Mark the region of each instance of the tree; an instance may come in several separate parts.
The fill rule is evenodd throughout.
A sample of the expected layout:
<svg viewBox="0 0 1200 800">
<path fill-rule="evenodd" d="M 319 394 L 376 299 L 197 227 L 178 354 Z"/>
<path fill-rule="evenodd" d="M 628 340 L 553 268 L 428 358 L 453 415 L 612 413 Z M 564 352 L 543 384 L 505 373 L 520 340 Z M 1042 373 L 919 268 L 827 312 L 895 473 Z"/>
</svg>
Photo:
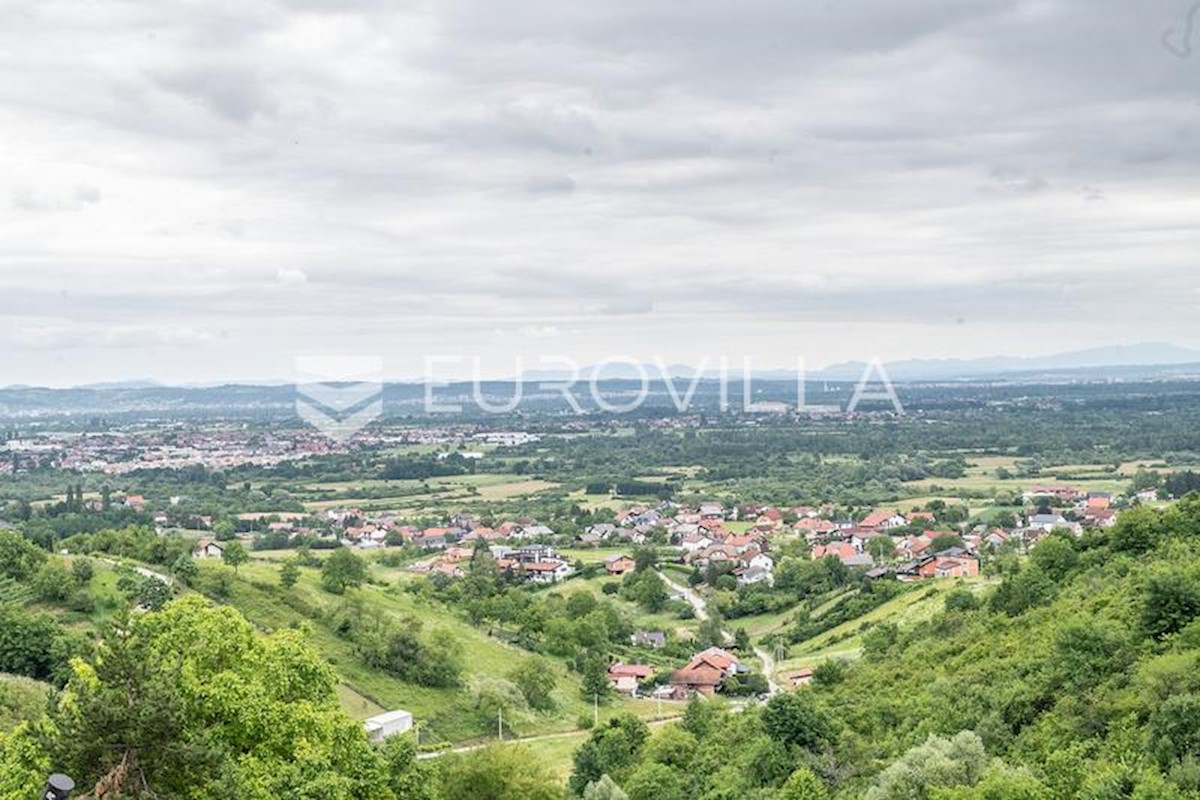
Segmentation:
<svg viewBox="0 0 1200 800">
<path fill-rule="evenodd" d="M 611 691 L 611 685 L 607 676 L 607 670 L 604 660 L 598 657 L 591 657 L 585 663 L 582 675 L 581 692 L 583 699 L 591 701 L 597 699 L 602 702 L 607 699 Z"/>
<path fill-rule="evenodd" d="M 450 756 L 440 760 L 438 765 L 442 784 L 442 800 L 561 800 L 562 790 L 558 778 L 539 761 L 535 754 L 524 747 L 495 745 L 460 756 Z"/>
<path fill-rule="evenodd" d="M 1060 534 L 1053 534 L 1038 543 L 1033 549 L 1030 557 L 1033 563 L 1041 567 L 1052 580 L 1060 581 L 1068 575 L 1079 563 L 1079 557 L 1075 549 L 1072 539 Z"/>
<path fill-rule="evenodd" d="M 199 574 L 199 569 L 191 555 L 184 552 L 174 561 L 171 568 L 172 574 L 186 585 L 190 586 Z"/>
<path fill-rule="evenodd" d="M 552 666 L 542 658 L 534 657 L 524 661 L 510 672 L 509 677 L 519 690 L 530 708 L 541 711 L 550 711 L 556 706 L 552 694 L 557 685 L 557 678 Z"/>
<path fill-rule="evenodd" d="M 832 733 L 828 720 L 817 707 L 812 692 L 803 690 L 797 692 L 777 694 L 768 701 L 762 715 L 763 726 L 769 736 L 776 741 L 814 751 L 830 740 Z"/>
<path fill-rule="evenodd" d="M 947 534 L 938 534 L 930 543 L 929 548 L 929 553 L 938 553 L 953 548 L 964 548 L 965 544 L 962 538 L 956 534 Z"/>
<path fill-rule="evenodd" d="M 618 782 L 637 762 L 639 756 L 649 737 L 649 730 L 645 722 L 629 714 L 622 714 L 607 721 L 592 731 L 590 738 L 576 752 L 573 759 L 574 769 L 569 782 L 572 792 L 578 796 L 588 784 L 599 780 L 605 775 L 616 775 Z"/>
<path fill-rule="evenodd" d="M 233 568 L 236 574 L 240 566 L 249 560 L 249 555 L 243 544 L 239 541 L 234 540 L 228 542 L 223 545 L 222 556 L 222 562 Z"/>
<path fill-rule="evenodd" d="M 83 557 L 74 557 L 71 563 L 72 575 L 76 583 L 80 586 L 84 586 L 90 583 L 94 576 L 95 572 L 94 564 L 90 559 Z"/>
<path fill-rule="evenodd" d="M 324 562 L 321 569 L 321 582 L 324 589 L 333 594 L 343 594 L 348 588 L 361 586 L 367 576 L 366 564 L 361 558 L 348 549 L 344 548 L 337 548 Z"/>
<path fill-rule="evenodd" d="M 892 559 L 895 555 L 896 548 L 894 543 L 890 536 L 875 536 L 867 541 L 866 550 L 876 561 L 886 561 Z"/>
<path fill-rule="evenodd" d="M 1186 574 L 1172 571 L 1153 574 L 1147 579 L 1141 611 L 1141 625 L 1147 635 L 1157 638 L 1161 638 L 1181 630 L 1200 614 L 1200 582 Z"/>
<path fill-rule="evenodd" d="M 297 583 L 300 576 L 300 567 L 295 559 L 289 558 L 283 562 L 280 569 L 279 580 L 282 587 L 286 589 L 291 589 Z"/>
<path fill-rule="evenodd" d="M 68 599 L 76 585 L 75 578 L 62 562 L 57 559 L 51 559 L 44 563 L 32 578 L 30 584 L 37 598 L 48 603 L 60 603 Z"/>
<path fill-rule="evenodd" d="M 583 793 L 583 800 L 629 800 L 628 795 L 607 775 L 603 775 L 599 780 L 588 784 Z"/>
<path fill-rule="evenodd" d="M 826 800 L 828 796 L 828 790 L 822 781 L 809 768 L 800 768 L 791 775 L 780 791 L 779 800 Z"/>
<path fill-rule="evenodd" d="M 949 739 L 931 735 L 923 744 L 912 748 L 880 774 L 875 784 L 865 795 L 866 800 L 906 800 L 928 797 L 931 789 L 941 787 L 974 786 L 983 774 L 988 762 L 986 751 L 979 737 L 972 731 L 964 731 Z"/>
<path fill-rule="evenodd" d="M 96 660 L 90 663 L 77 662 L 62 701 L 55 707 L 48 751 L 53 763 L 88 788 L 104 777 L 111 778 L 122 796 L 196 797 L 278 797 L 391 800 L 381 760 L 368 743 L 359 724 L 347 718 L 338 705 L 335 674 L 325 661 L 305 644 L 299 631 L 285 630 L 263 637 L 231 607 L 215 608 L 193 594 L 160 611 L 117 621 L 101 642 Z"/>
<path fill-rule="evenodd" d="M 27 540 L 19 533 L 9 530 L 0 530 L 0 575 L 19 581 L 25 580 L 32 576 L 47 558 L 46 552 Z"/>
</svg>

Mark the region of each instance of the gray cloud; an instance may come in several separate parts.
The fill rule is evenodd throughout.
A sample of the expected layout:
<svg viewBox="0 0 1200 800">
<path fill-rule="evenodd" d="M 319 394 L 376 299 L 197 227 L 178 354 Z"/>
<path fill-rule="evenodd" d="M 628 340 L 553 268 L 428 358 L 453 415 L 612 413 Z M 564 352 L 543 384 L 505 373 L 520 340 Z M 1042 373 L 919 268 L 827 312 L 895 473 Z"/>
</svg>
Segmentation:
<svg viewBox="0 0 1200 800">
<path fill-rule="evenodd" d="M 429 351 L 456 331 L 458 345 L 508 352 L 488 331 L 557 332 L 520 338 L 570 347 L 657 347 L 669 361 L 681 360 L 707 339 L 741 341 L 768 360 L 801 325 L 820 321 L 831 334 L 811 358 L 861 357 L 876 344 L 875 322 L 893 326 L 885 341 L 894 356 L 993 353 L 1109 332 L 1109 341 L 1155 336 L 1198 346 L 1194 295 L 1169 288 L 1193 283 L 1200 247 L 1195 186 L 1200 166 L 1198 65 L 1163 49 L 1161 32 L 1183 22 L 1186 6 L 1173 0 L 952 0 L 720 3 L 713 0 L 560 4 L 514 0 L 500 13 L 483 0 L 207 3 L 184 0 L 83 8 L 62 0 L 0 11 L 0 129 L 17 146 L 0 155 L 12 212 L 0 219 L 0 307 L 8 317 L 13 379 L 66 381 L 82 361 L 109 378 L 190 369 L 252 371 L 321 335 L 329 349 L 371 346 Z M 44 353 L 69 345 L 98 352 L 65 364 L 20 356 L 21 348 Z M 155 362 L 145 351 L 186 342 L 196 356 L 183 363 Z M 953 337 L 928 335 L 929 325 L 955 325 Z"/>
</svg>

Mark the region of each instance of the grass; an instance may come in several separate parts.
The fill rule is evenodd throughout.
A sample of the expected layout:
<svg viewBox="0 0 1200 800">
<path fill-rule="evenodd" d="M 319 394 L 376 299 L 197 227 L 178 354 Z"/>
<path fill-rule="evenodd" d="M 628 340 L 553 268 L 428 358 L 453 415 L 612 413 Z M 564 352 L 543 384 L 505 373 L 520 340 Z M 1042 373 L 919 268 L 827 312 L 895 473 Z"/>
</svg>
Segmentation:
<svg viewBox="0 0 1200 800">
<path fill-rule="evenodd" d="M 351 642 L 339 637 L 313 617 L 342 600 L 321 590 L 316 570 L 302 569 L 300 581 L 289 591 L 278 586 L 278 566 L 272 562 L 255 560 L 241 567 L 228 602 L 265 633 L 294 626 L 307 630 L 309 641 L 334 667 L 344 685 L 339 694 L 346 712 L 359 719 L 392 708 L 409 710 L 420 722 L 426 743 L 471 741 L 492 734 L 493 721 L 481 719 L 474 707 L 473 687 L 484 681 L 504 678 L 515 666 L 531 655 L 468 624 L 442 605 L 414 597 L 396 587 L 365 586 L 356 592 L 375 614 L 395 620 L 420 619 L 425 633 L 443 629 L 462 645 L 464 670 L 462 687 L 448 689 L 419 686 L 366 666 L 358 657 Z M 560 661 L 547 659 L 558 680 L 556 711 L 548 714 L 524 710 L 506 721 L 514 735 L 527 736 L 576 730 L 578 718 L 592 707 L 580 697 L 580 679 Z M 601 709 L 602 718 L 626 710 L 648 717 L 654 714 L 654 705 L 623 699 Z M 203 562 L 200 569 L 211 569 L 215 566 Z"/>
<path fill-rule="evenodd" d="M 964 586 L 978 593 L 990 583 L 986 580 L 977 578 L 932 580 L 916 585 L 910 590 L 865 614 L 791 647 L 789 657 L 777 665 L 776 675 L 805 667 L 812 667 L 824 661 L 834 659 L 855 660 L 861 656 L 863 634 L 873 625 L 881 623 L 893 623 L 902 628 L 910 627 L 932 617 L 944 608 L 944 594 L 953 589 Z"/>
</svg>

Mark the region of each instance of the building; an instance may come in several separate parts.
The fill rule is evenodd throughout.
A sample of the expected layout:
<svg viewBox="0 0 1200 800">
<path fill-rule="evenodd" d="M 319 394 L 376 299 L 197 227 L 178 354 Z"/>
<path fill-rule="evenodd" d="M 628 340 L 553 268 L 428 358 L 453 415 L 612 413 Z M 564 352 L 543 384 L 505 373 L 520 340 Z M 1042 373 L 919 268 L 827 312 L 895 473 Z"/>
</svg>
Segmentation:
<svg viewBox="0 0 1200 800">
<path fill-rule="evenodd" d="M 621 576 L 634 570 L 636 566 L 636 562 L 630 557 L 623 555 L 614 555 L 605 559 L 605 568 L 608 575 L 613 576 Z"/>
<path fill-rule="evenodd" d="M 695 655 L 687 665 L 672 674 L 671 684 L 674 689 L 673 696 L 684 700 L 691 694 L 713 696 L 727 677 L 746 672 L 747 668 L 740 664 L 735 656 L 720 648 L 712 647 Z"/>
<path fill-rule="evenodd" d="M 572 574 L 572 569 L 569 563 L 559 560 L 553 560 L 524 564 L 523 569 L 528 580 L 533 583 L 552 584 L 564 580 Z"/>
<path fill-rule="evenodd" d="M 650 665 L 626 664 L 618 662 L 611 665 L 606 673 L 612 687 L 617 691 L 624 694 L 636 696 L 641 683 L 653 675 L 655 669 Z"/>
<path fill-rule="evenodd" d="M 197 543 L 193 551 L 193 557 L 198 559 L 207 558 L 219 558 L 223 556 L 224 548 L 220 542 L 207 538 L 201 538 Z"/>
<path fill-rule="evenodd" d="M 374 743 L 381 742 L 393 736 L 407 732 L 413 728 L 413 715 L 409 712 L 401 710 L 394 710 L 365 720 L 363 725 L 370 741 Z"/>
</svg>

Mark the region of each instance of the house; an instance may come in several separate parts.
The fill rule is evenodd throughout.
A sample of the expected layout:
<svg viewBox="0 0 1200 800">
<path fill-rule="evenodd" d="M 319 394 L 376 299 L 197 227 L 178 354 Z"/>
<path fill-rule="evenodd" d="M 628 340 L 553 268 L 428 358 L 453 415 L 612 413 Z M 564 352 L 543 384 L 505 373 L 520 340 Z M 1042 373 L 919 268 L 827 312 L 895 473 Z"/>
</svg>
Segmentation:
<svg viewBox="0 0 1200 800">
<path fill-rule="evenodd" d="M 1143 502 L 1153 502 L 1159 500 L 1159 489 L 1147 489 L 1140 491 L 1136 494 L 1136 500 Z"/>
<path fill-rule="evenodd" d="M 407 732 L 413 728 L 413 715 L 409 712 L 401 710 L 395 710 L 369 718 L 363 722 L 364 729 L 372 743 L 378 743 L 393 736 Z"/>
<path fill-rule="evenodd" d="M 813 678 L 813 669 L 805 667 L 786 674 L 782 677 L 794 688 L 798 688 L 810 684 Z"/>
<path fill-rule="evenodd" d="M 1112 495 L 1104 492 L 1091 492 L 1087 494 L 1086 503 L 1086 508 L 1090 510 L 1093 509 L 1109 509 L 1112 501 Z"/>
<path fill-rule="evenodd" d="M 713 647 L 695 655 L 687 665 L 672 674 L 671 684 L 674 689 L 673 696 L 684 700 L 689 694 L 714 695 L 724 680 L 731 675 L 745 672 L 746 668 L 740 664 L 735 656 L 720 648 Z"/>
<path fill-rule="evenodd" d="M 640 630 L 631 635 L 631 641 L 634 646 L 645 647 L 653 649 L 660 649 L 666 646 L 667 641 L 666 635 L 663 631 L 653 630 Z"/>
<path fill-rule="evenodd" d="M 523 564 L 523 569 L 528 580 L 533 583 L 548 584 L 556 583 L 569 577 L 572 573 L 572 569 L 569 563 L 559 560 L 543 561 Z"/>
<path fill-rule="evenodd" d="M 934 578 L 976 577 L 979 573 L 979 560 L 977 555 L 970 551 L 959 548 L 950 548 L 936 554 L 924 555 L 897 568 L 896 573 L 899 580 L 908 582 Z"/>
<path fill-rule="evenodd" d="M 613 576 L 621 576 L 628 572 L 633 571 L 636 567 L 636 562 L 630 557 L 623 555 L 613 555 L 605 559 L 605 568 L 608 575 Z"/>
<path fill-rule="evenodd" d="M 698 532 L 693 532 L 684 535 L 681 540 L 680 547 L 687 553 L 695 553 L 706 549 L 710 547 L 715 543 L 713 538 L 704 533 Z"/>
<path fill-rule="evenodd" d="M 843 561 L 859 554 L 853 544 L 846 542 L 834 542 L 826 545 L 817 545 L 812 548 L 811 555 L 811 559 L 816 560 L 831 556 L 836 557 Z"/>
<path fill-rule="evenodd" d="M 737 578 L 737 584 L 740 586 L 746 586 L 760 583 L 773 584 L 773 574 L 771 570 L 756 566 L 750 566 L 743 570 Z"/>
<path fill-rule="evenodd" d="M 1052 513 L 1040 513 L 1031 515 L 1027 526 L 1031 529 L 1037 530 L 1048 533 L 1058 528 L 1068 529 L 1078 534 L 1081 530 L 1081 526 L 1077 523 L 1070 522 L 1063 515 L 1051 512 Z"/>
<path fill-rule="evenodd" d="M 197 543 L 193 551 L 193 557 L 198 559 L 209 558 L 219 558 L 223 556 L 224 548 L 220 542 L 207 538 L 201 538 Z"/>
<path fill-rule="evenodd" d="M 870 512 L 859 524 L 858 527 L 868 529 L 877 529 L 884 530 L 892 528 L 902 527 L 908 524 L 908 520 L 904 516 L 893 510 L 882 510 Z"/>
<path fill-rule="evenodd" d="M 1096 527 L 1103 528 L 1109 528 L 1115 526 L 1117 519 L 1117 510 L 1109 508 L 1089 508 L 1084 517 L 1084 521 Z"/>
<path fill-rule="evenodd" d="M 637 696 L 639 684 L 652 676 L 655 668 L 649 665 L 625 664 L 619 662 L 611 665 L 606 673 L 612 687 L 621 693 L 633 696 Z"/>
</svg>

